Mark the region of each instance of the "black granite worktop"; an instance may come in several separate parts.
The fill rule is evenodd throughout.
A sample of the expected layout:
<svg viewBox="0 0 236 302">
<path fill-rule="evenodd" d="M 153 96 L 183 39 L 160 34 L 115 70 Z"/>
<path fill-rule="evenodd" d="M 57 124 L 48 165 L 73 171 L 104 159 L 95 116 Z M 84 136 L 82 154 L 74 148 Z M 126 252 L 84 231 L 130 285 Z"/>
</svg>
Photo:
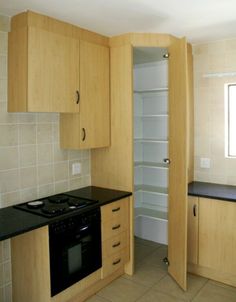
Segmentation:
<svg viewBox="0 0 236 302">
<path fill-rule="evenodd" d="M 4 240 L 26 232 L 43 226 L 51 224 L 51 223 L 64 218 L 78 214 L 78 211 L 65 214 L 55 217 L 51 218 L 47 218 L 17 209 L 13 207 L 8 207 L 0 209 L 0 240 Z M 114 190 L 91 186 L 71 191 L 65 192 L 64 193 L 81 198 L 83 198 L 98 201 L 92 205 L 80 210 L 79 213 L 81 213 L 93 208 L 104 205 L 117 200 L 130 196 L 132 193 L 124 191 Z"/>
<path fill-rule="evenodd" d="M 218 184 L 202 182 L 194 181 L 188 185 L 188 195 L 216 199 L 230 201 L 236 202 L 236 186 Z"/>
</svg>

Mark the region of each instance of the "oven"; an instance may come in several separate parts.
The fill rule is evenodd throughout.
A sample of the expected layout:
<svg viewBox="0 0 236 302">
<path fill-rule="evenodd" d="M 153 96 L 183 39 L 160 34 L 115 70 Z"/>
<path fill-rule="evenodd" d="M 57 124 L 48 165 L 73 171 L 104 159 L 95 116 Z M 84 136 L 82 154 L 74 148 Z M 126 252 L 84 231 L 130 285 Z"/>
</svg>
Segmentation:
<svg viewBox="0 0 236 302">
<path fill-rule="evenodd" d="M 49 225 L 49 236 L 50 258 L 51 292 L 51 296 L 53 296 L 100 268 L 102 263 L 101 256 L 101 223 L 100 206 L 94 210 L 88 211 L 82 214 L 78 214 L 72 217 L 60 220 Z"/>
</svg>

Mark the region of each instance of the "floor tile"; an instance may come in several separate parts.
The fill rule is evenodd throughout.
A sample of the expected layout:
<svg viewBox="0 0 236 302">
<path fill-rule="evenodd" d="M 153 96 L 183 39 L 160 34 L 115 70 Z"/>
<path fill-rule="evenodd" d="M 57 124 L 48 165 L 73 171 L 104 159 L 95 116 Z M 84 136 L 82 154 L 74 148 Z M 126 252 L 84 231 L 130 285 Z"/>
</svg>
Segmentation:
<svg viewBox="0 0 236 302">
<path fill-rule="evenodd" d="M 96 295 L 95 295 L 90 298 L 85 301 L 87 302 L 109 302 L 109 300 L 103 298 Z"/>
<path fill-rule="evenodd" d="M 201 290 L 198 294 L 192 301 L 195 302 L 235 302 L 236 300 L 236 294 L 235 290 L 232 290 L 225 287 L 214 284 L 212 282 L 208 282 Z"/>
<path fill-rule="evenodd" d="M 135 243 L 135 256 L 134 254 L 135 260 L 135 264 L 137 264 L 144 260 L 158 248 L 154 246 L 142 245 L 144 244 Z"/>
<path fill-rule="evenodd" d="M 131 302 L 135 301 L 145 293 L 148 289 L 148 288 L 142 285 L 136 283 L 127 279 L 121 277 L 121 278 L 117 279 L 97 293 L 97 295 L 110 301 L 115 302 Z"/>
<path fill-rule="evenodd" d="M 179 299 L 157 291 L 151 289 L 140 298 L 136 301 L 139 302 L 173 302 L 183 302 L 186 300 Z"/>
<path fill-rule="evenodd" d="M 157 266 L 147 263 L 140 263 L 136 268 L 133 276 L 125 275 L 123 277 L 143 285 L 149 287 L 153 286 L 154 284 L 165 276 L 166 276 L 167 272 L 167 271 Z"/>
<path fill-rule="evenodd" d="M 168 256 L 168 253 L 167 246 L 163 245 L 157 249 L 150 254 L 146 257 L 143 258 L 143 262 L 148 264 L 155 265 L 156 265 L 167 271 L 168 267 L 163 261 L 164 258 Z"/>
<path fill-rule="evenodd" d="M 148 246 L 153 246 L 157 248 L 162 246 L 163 245 L 156 242 L 143 239 L 139 237 L 135 237 L 134 239 L 135 243 L 136 243 Z"/>
<path fill-rule="evenodd" d="M 226 285 L 226 284 L 211 280 L 208 281 L 208 282 L 215 285 L 220 286 L 226 289 L 230 290 L 235 291 L 236 294 L 236 287 L 230 286 L 231 285 Z"/>
<path fill-rule="evenodd" d="M 172 278 L 168 275 L 159 281 L 153 288 L 153 289 L 158 291 L 163 292 L 174 297 L 182 299 L 186 301 L 191 301 L 200 290 L 206 283 L 207 281 L 208 280 L 202 277 L 191 275 L 189 274 L 187 279 L 188 289 L 186 292 L 182 290 Z"/>
</svg>

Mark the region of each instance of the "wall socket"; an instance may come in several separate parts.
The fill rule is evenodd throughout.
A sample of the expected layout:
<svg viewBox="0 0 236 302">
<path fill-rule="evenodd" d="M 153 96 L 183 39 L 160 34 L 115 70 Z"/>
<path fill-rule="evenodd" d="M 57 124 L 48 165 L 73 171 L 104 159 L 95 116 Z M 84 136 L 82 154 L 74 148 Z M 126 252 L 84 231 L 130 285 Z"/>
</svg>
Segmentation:
<svg viewBox="0 0 236 302">
<path fill-rule="evenodd" d="M 81 163 L 77 162 L 78 163 L 73 163 L 72 166 L 72 175 L 77 175 L 81 173 Z"/>
<path fill-rule="evenodd" d="M 210 160 L 211 162 L 210 158 L 200 158 L 200 167 L 203 168 L 209 169 L 210 167 Z"/>
</svg>

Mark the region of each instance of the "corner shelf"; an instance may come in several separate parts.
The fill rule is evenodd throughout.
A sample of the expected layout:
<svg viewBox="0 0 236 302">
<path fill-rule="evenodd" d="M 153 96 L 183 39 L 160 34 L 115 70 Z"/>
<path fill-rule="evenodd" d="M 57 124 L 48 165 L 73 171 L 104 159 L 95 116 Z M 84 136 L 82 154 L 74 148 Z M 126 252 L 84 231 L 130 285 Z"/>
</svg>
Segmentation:
<svg viewBox="0 0 236 302">
<path fill-rule="evenodd" d="M 134 164 L 135 167 L 144 167 L 157 168 L 168 169 L 168 164 L 162 163 L 151 162 L 145 161 L 136 161 Z"/>
<path fill-rule="evenodd" d="M 166 139 L 147 139 L 139 138 L 135 138 L 134 141 L 136 143 L 168 143 L 168 140 Z"/>
<path fill-rule="evenodd" d="M 135 217 L 142 216 L 150 217 L 164 220 L 168 220 L 168 216 L 167 212 L 157 210 L 146 208 L 141 207 L 137 207 L 136 209 L 135 207 Z"/>
<path fill-rule="evenodd" d="M 148 185 L 135 185 L 134 187 L 134 191 L 136 192 L 140 191 L 152 193 L 160 195 L 168 195 L 168 189 L 164 187 L 160 187 Z"/>
<path fill-rule="evenodd" d="M 136 115 L 133 117 L 138 118 L 151 118 L 164 117 L 168 117 L 168 114 L 166 113 L 161 113 L 163 114 L 159 114 L 147 115 Z"/>
<path fill-rule="evenodd" d="M 134 90 L 134 93 L 140 93 L 140 94 L 144 93 L 159 92 L 168 91 L 168 88 L 166 87 L 158 87 L 160 88 L 156 88 L 141 90 Z"/>
</svg>

